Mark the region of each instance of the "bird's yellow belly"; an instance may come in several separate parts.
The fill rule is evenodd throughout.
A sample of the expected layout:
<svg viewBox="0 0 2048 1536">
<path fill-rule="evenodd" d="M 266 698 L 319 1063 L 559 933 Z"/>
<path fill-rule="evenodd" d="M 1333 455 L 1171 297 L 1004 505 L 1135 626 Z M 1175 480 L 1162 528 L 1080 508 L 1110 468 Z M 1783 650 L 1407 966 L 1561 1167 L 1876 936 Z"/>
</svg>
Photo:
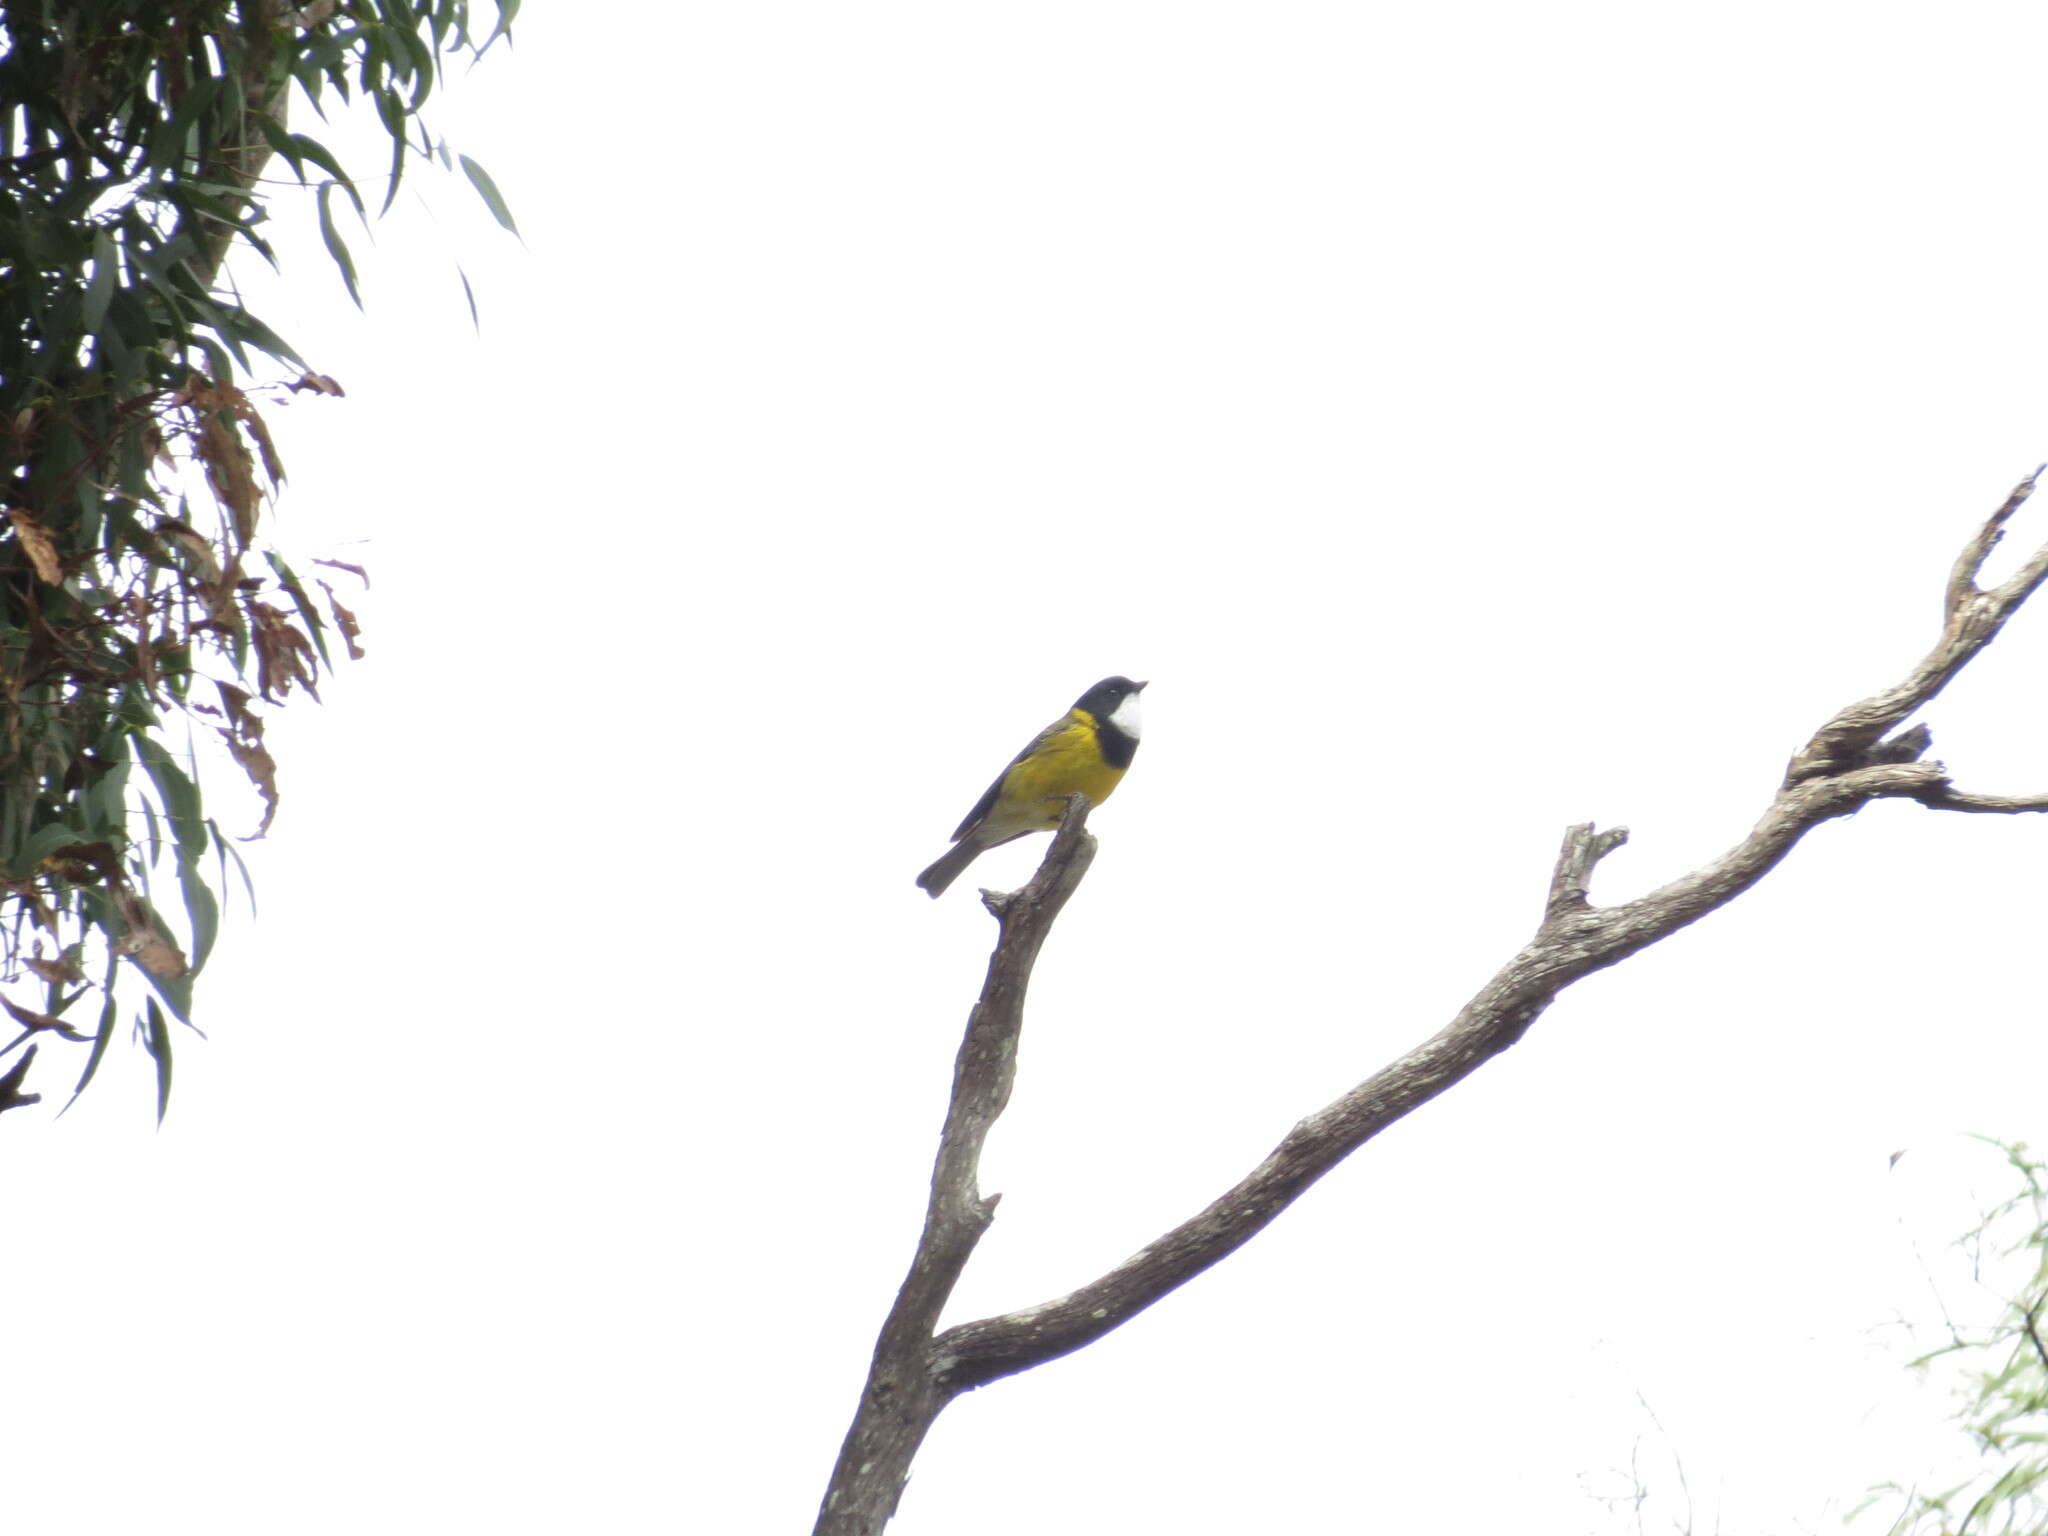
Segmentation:
<svg viewBox="0 0 2048 1536">
<path fill-rule="evenodd" d="M 1062 732 L 1027 759 L 1011 766 L 990 820 L 1001 823 L 1003 830 L 1025 831 L 1058 826 L 1067 796 L 1081 792 L 1094 806 L 1104 802 L 1119 783 L 1125 772 L 1105 762 L 1090 730 L 1078 724 Z"/>
</svg>

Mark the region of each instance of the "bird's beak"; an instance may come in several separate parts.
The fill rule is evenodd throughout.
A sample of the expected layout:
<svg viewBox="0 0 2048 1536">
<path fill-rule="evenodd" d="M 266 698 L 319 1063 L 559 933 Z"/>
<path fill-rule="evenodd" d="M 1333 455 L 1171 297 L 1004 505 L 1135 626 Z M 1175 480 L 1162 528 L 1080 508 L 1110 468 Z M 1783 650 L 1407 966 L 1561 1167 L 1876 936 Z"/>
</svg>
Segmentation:
<svg viewBox="0 0 2048 1536">
<path fill-rule="evenodd" d="M 1141 681 L 1134 684 L 1134 691 L 1140 692 L 1149 686 L 1149 681 Z"/>
</svg>

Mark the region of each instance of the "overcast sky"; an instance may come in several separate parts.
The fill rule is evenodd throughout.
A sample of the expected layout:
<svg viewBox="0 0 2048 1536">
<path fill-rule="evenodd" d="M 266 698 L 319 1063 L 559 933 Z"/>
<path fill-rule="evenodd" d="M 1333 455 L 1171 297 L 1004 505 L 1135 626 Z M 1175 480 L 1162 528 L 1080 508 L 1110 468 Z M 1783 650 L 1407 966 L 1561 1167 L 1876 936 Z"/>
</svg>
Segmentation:
<svg viewBox="0 0 2048 1536">
<path fill-rule="evenodd" d="M 1741 837 L 1804 737 L 1841 705 L 1893 682 L 1934 641 L 1947 565 L 1975 525 L 2048 450 L 2048 19 L 2033 5 L 816 4 L 549 6 L 535 0 L 511 51 L 450 82 L 436 124 L 497 176 L 525 237 L 503 237 L 459 180 L 423 174 L 359 257 L 368 313 L 354 312 L 313 236 L 310 198 L 278 200 L 289 281 L 238 268 L 259 310 L 350 393 L 281 407 L 284 547 L 368 566 L 367 659 L 275 725 L 285 804 L 210 970 L 162 1130 L 139 1049 L 56 1122 L 67 1065 L 46 1050 L 43 1108 L 7 1115 L 8 1509 L 24 1534 L 805 1531 L 915 1235 L 953 1052 L 994 931 L 970 887 L 1021 882 L 1043 840 L 993 853 L 938 904 L 910 883 L 1009 753 L 1104 673 L 1150 678 L 1145 742 L 1035 978 L 1016 1094 L 983 1167 L 1004 1202 L 948 1317 L 1034 1304 L 1092 1278 L 1219 1194 L 1306 1114 L 1439 1027 L 1532 932 L 1561 828 L 1588 818 L 1634 832 L 1594 885 L 1603 903 L 1672 879 Z M 1734 908 L 1570 992 L 1511 1053 L 1371 1145 L 1240 1254 L 1090 1350 L 955 1403 L 926 1446 L 892 1535 L 1634 1530 L 1632 1464 L 1648 1530 L 1830 1531 L 1873 1482 L 1935 1476 L 1948 1400 L 1904 1371 L 1929 1319 L 1986 1305 L 1945 1244 L 2007 1188 L 1968 1133 L 2040 1137 L 2048 1045 L 2039 975 L 2048 825 L 1885 804 L 1825 827 Z M 2048 791 L 2048 612 L 2026 612 L 1929 714 L 1938 754 L 1974 790 Z M 368 174 L 381 154 L 362 127 L 322 132 Z"/>
</svg>

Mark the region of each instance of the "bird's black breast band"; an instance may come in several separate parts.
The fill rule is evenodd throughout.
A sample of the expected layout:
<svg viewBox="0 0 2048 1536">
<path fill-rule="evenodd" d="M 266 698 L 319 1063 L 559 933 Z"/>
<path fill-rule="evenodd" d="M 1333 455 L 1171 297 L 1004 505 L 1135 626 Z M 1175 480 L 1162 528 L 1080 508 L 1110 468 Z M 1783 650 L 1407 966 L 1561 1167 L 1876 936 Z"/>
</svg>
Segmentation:
<svg viewBox="0 0 2048 1536">
<path fill-rule="evenodd" d="M 1097 721 L 1097 735 L 1102 756 L 1109 765 L 1119 770 L 1127 769 L 1133 760 L 1138 742 L 1105 719 Z"/>
</svg>

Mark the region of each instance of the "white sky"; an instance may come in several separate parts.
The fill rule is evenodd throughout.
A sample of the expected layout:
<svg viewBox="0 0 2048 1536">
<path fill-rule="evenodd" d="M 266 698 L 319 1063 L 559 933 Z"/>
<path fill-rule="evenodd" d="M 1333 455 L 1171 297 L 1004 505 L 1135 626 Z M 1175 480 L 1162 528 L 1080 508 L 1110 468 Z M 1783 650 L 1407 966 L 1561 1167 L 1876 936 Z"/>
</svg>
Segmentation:
<svg viewBox="0 0 2048 1536">
<path fill-rule="evenodd" d="M 782 1532 L 806 1529 L 915 1232 L 953 1051 L 993 933 L 965 883 L 935 906 L 910 883 L 1009 752 L 1101 674 L 1148 676 L 1146 743 L 1035 980 L 1018 1089 L 983 1171 L 1005 1202 L 950 1316 L 1028 1305 L 1091 1278 L 1218 1194 L 1306 1113 L 1439 1026 L 1530 933 L 1561 827 L 1582 818 L 1634 828 L 1594 891 L 1612 901 L 1673 877 L 1740 837 L 1803 737 L 1840 704 L 1894 681 L 1933 639 L 1946 566 L 1976 521 L 2048 451 L 2047 16 L 2023 6 L 1091 4 L 529 7 L 517 47 L 452 85 L 437 123 L 506 189 L 526 243 L 498 236 L 463 185 L 423 174 L 362 260 L 368 315 L 350 309 L 299 209 L 288 277 L 257 305 L 350 395 L 284 409 L 287 547 L 369 564 L 368 659 L 276 727 L 287 799 L 256 865 L 263 916 L 231 921 L 160 1133 L 139 1050 L 53 1124 L 69 1065 L 45 1053 L 45 1109 L 7 1115 L 8 1511 L 21 1532 Z M 1699 1531 L 1832 1531 L 1871 1481 L 1917 1478 L 1950 1453 L 1894 1318 L 1982 1304 L 1942 1246 L 2005 1186 L 1964 1132 L 2040 1137 L 2048 1054 L 2039 962 L 2048 825 L 1882 806 L 1820 832 L 1726 914 L 1569 993 L 1517 1049 L 1365 1150 L 1239 1256 L 1089 1351 L 956 1403 L 925 1447 L 895 1534 L 1624 1531 L 1630 1459 L 1650 1489 L 1643 1528 Z M 2048 612 L 2030 612 L 1931 712 L 1938 756 L 1983 791 L 2048 790 Z M 982 883 L 1016 884 L 1042 843 L 984 859 Z M 461 260 L 485 309 L 474 338 L 453 269 Z"/>
</svg>

